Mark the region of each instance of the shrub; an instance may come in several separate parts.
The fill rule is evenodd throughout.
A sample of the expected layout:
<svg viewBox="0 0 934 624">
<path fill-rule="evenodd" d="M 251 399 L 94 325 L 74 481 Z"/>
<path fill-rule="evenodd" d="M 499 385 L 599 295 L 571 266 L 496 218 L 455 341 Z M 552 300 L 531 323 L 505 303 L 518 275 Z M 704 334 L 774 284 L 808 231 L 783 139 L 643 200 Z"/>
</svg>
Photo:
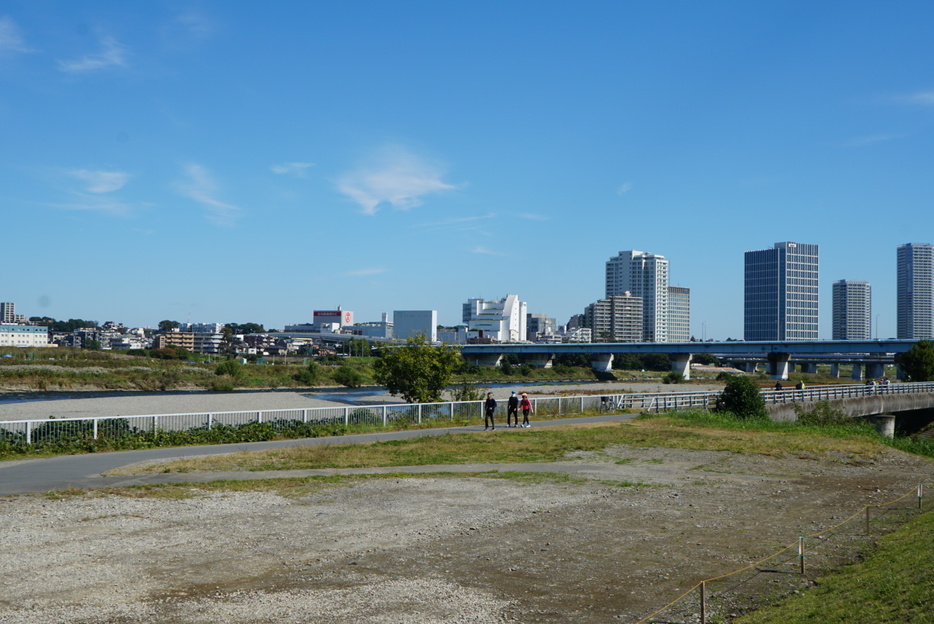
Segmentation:
<svg viewBox="0 0 934 624">
<path fill-rule="evenodd" d="M 293 378 L 300 383 L 309 386 L 313 386 L 319 383 L 321 376 L 320 365 L 315 362 L 310 362 L 307 367 L 293 376 Z"/>
<path fill-rule="evenodd" d="M 239 361 L 232 359 L 228 359 L 218 364 L 215 369 L 215 374 L 219 376 L 224 375 L 228 375 L 233 378 L 238 378 L 242 373 L 242 366 Z"/>
<path fill-rule="evenodd" d="M 662 377 L 662 382 L 665 384 L 676 384 L 684 382 L 684 375 L 675 371 L 671 371 Z"/>
<path fill-rule="evenodd" d="M 743 376 L 737 376 L 728 380 L 724 389 L 717 400 L 716 411 L 723 412 L 728 412 L 739 418 L 763 418 L 767 417 L 764 400 L 757 385 L 750 378 Z"/>
<path fill-rule="evenodd" d="M 346 387 L 353 388 L 357 388 L 363 385 L 364 377 L 360 371 L 353 367 L 348 365 L 342 365 L 332 374 L 332 378 L 338 383 Z"/>
</svg>

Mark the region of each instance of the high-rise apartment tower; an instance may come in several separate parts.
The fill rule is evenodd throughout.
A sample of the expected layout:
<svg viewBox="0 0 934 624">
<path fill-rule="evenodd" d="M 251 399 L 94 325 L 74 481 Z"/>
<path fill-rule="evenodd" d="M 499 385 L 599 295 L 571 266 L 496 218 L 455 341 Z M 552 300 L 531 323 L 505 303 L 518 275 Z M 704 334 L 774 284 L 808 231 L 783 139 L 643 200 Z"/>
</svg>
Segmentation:
<svg viewBox="0 0 934 624">
<path fill-rule="evenodd" d="M 869 281 L 855 280 L 838 280 L 832 284 L 832 340 L 868 340 L 872 338 L 871 316 L 871 287 Z"/>
<path fill-rule="evenodd" d="M 934 245 L 908 243 L 897 247 L 897 339 L 931 339 L 934 335 Z"/>
<path fill-rule="evenodd" d="M 643 340 L 647 342 L 668 342 L 669 270 L 668 261 L 664 256 L 634 250 L 623 251 L 606 262 L 606 298 L 629 293 L 633 296 L 642 298 L 643 307 Z"/>
</svg>

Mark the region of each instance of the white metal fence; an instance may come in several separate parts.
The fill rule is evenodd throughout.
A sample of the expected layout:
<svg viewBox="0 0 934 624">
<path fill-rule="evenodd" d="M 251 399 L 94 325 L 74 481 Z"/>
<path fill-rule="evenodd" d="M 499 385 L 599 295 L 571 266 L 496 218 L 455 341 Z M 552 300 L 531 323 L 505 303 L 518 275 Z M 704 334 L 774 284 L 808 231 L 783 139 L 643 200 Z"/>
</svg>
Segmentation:
<svg viewBox="0 0 934 624">
<path fill-rule="evenodd" d="M 269 423 L 275 426 L 287 426 L 297 423 L 344 425 L 370 425 L 385 426 L 405 422 L 412 424 L 456 422 L 465 422 L 483 418 L 483 401 L 419 404 L 399 404 L 222 412 L 117 416 L 86 418 L 10 421 L 0 422 L 0 440 L 24 442 L 28 444 L 48 443 L 79 436 L 96 439 L 131 433 L 167 432 L 244 425 L 252 423 Z M 653 412 L 693 408 L 710 409 L 715 407 L 720 391 L 702 392 L 636 393 L 533 398 L 532 402 L 536 416 L 557 417 L 591 412 L 633 410 Z M 773 389 L 761 390 L 766 403 L 785 403 L 835 400 L 884 394 L 934 393 L 934 382 L 920 383 L 896 383 L 888 385 L 866 385 L 844 384 L 814 386 L 803 389 Z M 504 418 L 507 402 L 499 400 L 496 412 L 496 418 Z"/>
</svg>

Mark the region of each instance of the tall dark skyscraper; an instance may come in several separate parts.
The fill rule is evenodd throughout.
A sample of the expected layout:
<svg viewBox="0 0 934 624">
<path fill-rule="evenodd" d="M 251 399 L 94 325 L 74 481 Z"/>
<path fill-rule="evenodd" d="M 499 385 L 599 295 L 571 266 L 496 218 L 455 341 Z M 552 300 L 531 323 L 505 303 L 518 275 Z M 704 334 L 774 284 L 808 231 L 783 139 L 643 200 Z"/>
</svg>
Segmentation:
<svg viewBox="0 0 934 624">
<path fill-rule="evenodd" d="M 929 339 L 934 337 L 934 245 L 908 243 L 897 247 L 897 339 Z"/>
<path fill-rule="evenodd" d="M 770 249 L 745 252 L 744 338 L 749 341 L 772 340 L 818 340 L 818 245 L 805 243 L 779 242 Z"/>
</svg>

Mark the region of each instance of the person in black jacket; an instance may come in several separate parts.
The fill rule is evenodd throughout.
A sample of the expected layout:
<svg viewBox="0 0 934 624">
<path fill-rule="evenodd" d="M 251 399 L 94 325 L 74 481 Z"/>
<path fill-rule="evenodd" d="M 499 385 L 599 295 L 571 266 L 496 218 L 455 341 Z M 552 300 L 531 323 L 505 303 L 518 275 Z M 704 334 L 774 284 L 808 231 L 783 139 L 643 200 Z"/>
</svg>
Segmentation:
<svg viewBox="0 0 934 624">
<path fill-rule="evenodd" d="M 513 390 L 507 402 L 507 427 L 518 427 L 519 423 L 519 401 L 517 392 Z M 515 418 L 513 424 L 510 424 L 513 415 Z"/>
<path fill-rule="evenodd" d="M 490 391 L 484 404 L 485 422 L 485 430 L 494 430 L 495 428 L 494 415 L 497 403 Z"/>
</svg>

